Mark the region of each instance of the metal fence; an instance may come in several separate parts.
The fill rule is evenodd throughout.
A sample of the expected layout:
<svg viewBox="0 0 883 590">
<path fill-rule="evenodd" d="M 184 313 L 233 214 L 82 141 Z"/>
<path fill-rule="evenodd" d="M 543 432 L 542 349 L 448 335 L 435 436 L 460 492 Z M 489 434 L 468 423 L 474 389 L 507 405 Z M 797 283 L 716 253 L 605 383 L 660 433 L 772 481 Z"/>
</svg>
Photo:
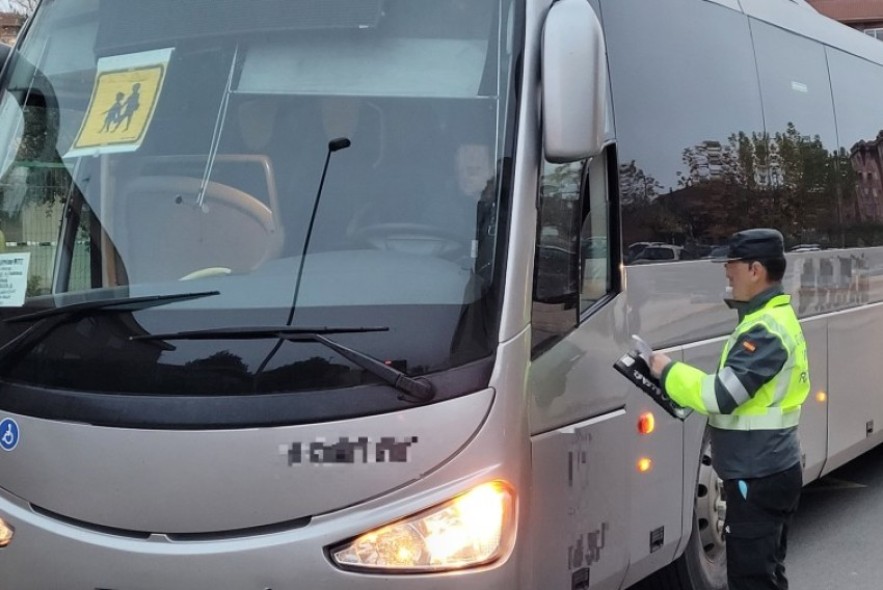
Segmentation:
<svg viewBox="0 0 883 590">
<path fill-rule="evenodd" d="M 63 208 L 61 202 L 51 206 L 43 205 L 28 205 L 23 208 L 18 222 L 5 229 L 4 247 L 6 253 L 30 252 L 30 260 L 28 272 L 28 296 L 47 294 L 51 290 L 58 236 Z M 77 239 L 72 262 L 70 290 L 78 290 L 87 289 L 91 283 L 88 239 Z"/>
</svg>

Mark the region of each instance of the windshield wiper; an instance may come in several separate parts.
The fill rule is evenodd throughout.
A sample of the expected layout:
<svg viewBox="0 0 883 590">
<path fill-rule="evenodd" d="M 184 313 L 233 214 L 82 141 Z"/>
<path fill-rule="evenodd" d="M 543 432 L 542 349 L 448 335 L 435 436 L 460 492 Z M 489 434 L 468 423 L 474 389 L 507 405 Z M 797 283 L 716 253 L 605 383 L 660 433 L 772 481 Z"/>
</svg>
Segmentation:
<svg viewBox="0 0 883 590">
<path fill-rule="evenodd" d="M 201 298 L 218 295 L 219 291 L 200 292 L 177 294 L 154 295 L 94 300 L 80 302 L 19 315 L 3 319 L 9 323 L 37 320 L 58 315 L 70 315 L 80 312 L 89 312 L 98 310 L 115 309 L 122 311 L 136 311 L 175 302 Z"/>
<path fill-rule="evenodd" d="M 331 349 L 401 392 L 400 399 L 417 403 L 424 403 L 432 400 L 434 396 L 433 384 L 424 378 L 415 378 L 367 354 L 342 345 L 326 337 L 327 334 L 340 334 L 388 331 L 388 327 L 295 327 L 283 325 L 278 326 L 244 327 L 232 327 L 135 336 L 131 336 L 129 340 L 197 340 L 224 339 L 241 340 L 273 338 L 295 342 L 317 342 Z"/>
<path fill-rule="evenodd" d="M 96 311 L 112 311 L 116 312 L 135 311 L 163 305 L 170 303 L 218 295 L 219 291 L 202 292 L 131 297 L 85 301 L 5 318 L 3 322 L 10 323 L 33 321 L 35 323 L 0 348 L 0 367 L 3 367 L 14 353 L 29 349 L 38 343 L 57 327 L 65 323 Z"/>
</svg>

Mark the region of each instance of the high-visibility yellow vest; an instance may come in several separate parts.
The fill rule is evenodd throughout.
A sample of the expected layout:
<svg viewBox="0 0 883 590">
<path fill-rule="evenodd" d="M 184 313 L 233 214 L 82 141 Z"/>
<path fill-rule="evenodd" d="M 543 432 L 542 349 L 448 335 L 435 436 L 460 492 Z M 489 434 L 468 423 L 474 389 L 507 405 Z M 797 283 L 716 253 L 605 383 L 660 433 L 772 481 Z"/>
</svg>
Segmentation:
<svg viewBox="0 0 883 590">
<path fill-rule="evenodd" d="M 709 416 L 709 424 L 716 428 L 727 430 L 767 430 L 788 428 L 798 425 L 801 404 L 805 401 L 810 389 L 806 344 L 800 324 L 790 304 L 790 295 L 780 294 L 771 298 L 763 307 L 745 315 L 725 345 L 718 366 L 718 374 L 707 374 L 685 363 L 674 363 L 664 375 L 666 392 L 677 402 L 695 409 Z M 761 325 L 767 332 L 780 339 L 787 354 L 787 360 L 779 372 L 739 405 L 729 415 L 718 412 L 715 392 L 715 379 L 719 374 L 722 379 L 726 378 L 726 360 L 731 349 L 742 335 Z"/>
</svg>

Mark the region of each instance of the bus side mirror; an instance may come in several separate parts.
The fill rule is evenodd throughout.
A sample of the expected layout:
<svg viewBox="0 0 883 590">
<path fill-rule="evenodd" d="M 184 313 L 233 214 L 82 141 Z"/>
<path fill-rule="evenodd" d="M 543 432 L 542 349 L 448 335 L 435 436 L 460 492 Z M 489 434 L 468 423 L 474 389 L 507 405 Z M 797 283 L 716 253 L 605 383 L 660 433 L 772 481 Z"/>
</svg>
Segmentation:
<svg viewBox="0 0 883 590">
<path fill-rule="evenodd" d="M 557 0 L 548 11 L 544 27 L 542 45 L 542 100 L 543 136 L 546 159 L 554 163 L 573 162 L 599 154 L 604 144 L 607 107 L 607 74 L 604 36 L 600 23 L 588 0 Z"/>
</svg>

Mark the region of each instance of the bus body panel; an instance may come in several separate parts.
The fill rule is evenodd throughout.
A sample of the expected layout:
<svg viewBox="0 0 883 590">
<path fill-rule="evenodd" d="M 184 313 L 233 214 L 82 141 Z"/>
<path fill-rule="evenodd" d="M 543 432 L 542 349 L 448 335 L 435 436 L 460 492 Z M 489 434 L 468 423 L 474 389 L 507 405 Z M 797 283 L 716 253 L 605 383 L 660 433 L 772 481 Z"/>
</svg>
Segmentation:
<svg viewBox="0 0 883 590">
<path fill-rule="evenodd" d="M 331 564 L 323 551 L 324 546 L 346 538 L 350 526 L 364 521 L 350 515 L 328 524 L 319 524 L 300 530 L 226 540 L 172 543 L 161 540 L 133 540 L 75 528 L 56 522 L 33 522 L 34 513 L 12 503 L 5 493 L 0 498 L 0 510 L 17 524 L 15 544 L 0 556 L 3 586 L 20 590 L 44 590 L 48 588 L 68 588 L 72 590 L 156 590 L 162 588 L 186 588 L 196 590 L 248 590 L 352 587 L 356 583 L 360 588 L 378 589 L 443 588 L 453 584 L 460 588 L 477 590 L 490 587 L 515 588 L 518 583 L 517 560 L 505 559 L 490 566 L 463 573 L 427 576 L 368 575 L 342 571 Z M 374 509 L 384 511 L 396 506 L 387 498 Z M 33 555 L 43 556 L 39 567 L 34 567 Z M 417 494 L 408 500 L 433 501 Z"/>
<path fill-rule="evenodd" d="M 481 427 L 454 457 L 405 485 L 371 498 L 365 498 L 339 510 L 315 516 L 306 523 L 281 525 L 266 531 L 208 534 L 191 539 L 155 534 L 144 540 L 110 530 L 94 530 L 38 512 L 22 499 L 1 491 L 0 511 L 16 529 L 15 543 L 0 553 L 0 570 L 4 587 L 29 590 L 63 587 L 73 590 L 92 590 L 97 587 L 115 590 L 142 590 L 180 587 L 217 590 L 322 588 L 345 587 L 355 584 L 369 588 L 444 588 L 452 584 L 464 588 L 530 588 L 529 549 L 534 541 L 542 545 L 543 539 L 531 539 L 529 522 L 530 508 L 528 469 L 529 464 L 523 390 L 528 362 L 529 334 L 525 331 L 500 347 L 500 355 L 515 364 L 498 368 L 490 382 L 498 393 Z M 371 575 L 344 571 L 331 564 L 325 550 L 370 530 L 433 507 L 477 485 L 494 480 L 507 481 L 515 492 L 516 506 L 514 537 L 506 541 L 501 558 L 490 565 L 441 575 Z M 461 409 L 439 404 L 424 408 L 434 415 L 425 421 L 438 436 L 450 436 L 449 419 L 463 421 L 466 415 Z M 49 556 L 35 569 L 30 555 Z M 347 466 L 313 465 L 318 470 Z M 350 476 L 350 485 L 358 481 Z"/>
<path fill-rule="evenodd" d="M 394 489 L 427 474 L 456 453 L 482 425 L 493 399 L 492 389 L 430 407 L 353 420 L 279 428 L 207 431 L 181 431 L 118 429 L 16 417 L 21 439 L 15 451 L 0 454 L 0 468 L 7 478 L 6 490 L 47 511 L 94 525 L 126 530 L 162 533 L 194 533 L 242 529 L 280 523 L 332 511 Z M 317 484 L 326 491 L 314 494 Z"/>
<path fill-rule="evenodd" d="M 878 373 L 879 361 L 879 335 L 883 329 L 883 305 L 877 304 L 856 311 L 833 315 L 829 318 L 829 340 L 828 344 L 830 419 L 828 450 L 829 461 L 825 466 L 826 473 L 878 444 L 881 440 L 881 426 L 883 422 L 883 398 L 879 395 L 880 389 Z"/>
<path fill-rule="evenodd" d="M 617 493 L 628 488 L 631 475 L 623 461 L 610 461 L 609 457 L 618 455 L 630 442 L 629 417 L 624 410 L 617 410 L 568 427 L 532 437 L 532 454 L 533 474 L 532 505 L 540 510 L 531 527 L 533 536 L 542 540 L 542 550 L 532 556 L 536 578 L 550 588 L 565 588 L 581 575 L 588 575 L 591 588 L 619 588 L 628 563 L 630 533 L 627 494 Z"/>
<path fill-rule="evenodd" d="M 823 316 L 802 321 L 803 334 L 806 340 L 810 371 L 809 379 L 811 388 L 809 396 L 802 407 L 798 430 L 803 458 L 804 482 L 813 481 L 819 477 L 826 461 L 828 440 L 830 406 L 828 398 L 819 399 L 818 392 L 828 392 L 828 382 L 829 368 L 825 354 L 829 343 L 829 319 Z"/>
<path fill-rule="evenodd" d="M 548 351 L 534 359 L 531 366 L 528 388 L 531 393 L 530 422 L 532 434 L 538 434 L 624 408 L 630 400 L 638 401 L 641 394 L 611 368 L 628 344 L 625 325 L 626 318 L 625 297 L 617 297 L 588 318 L 579 329 L 566 336 Z"/>
<path fill-rule="evenodd" d="M 739 0 L 745 13 L 753 17 L 781 28 L 841 49 L 883 65 L 883 53 L 880 48 L 873 44 L 873 38 L 847 26 L 842 25 L 826 17 L 822 16 L 813 9 L 804 5 L 798 5 L 787 1 L 781 2 L 769 2 L 765 0 Z"/>
<path fill-rule="evenodd" d="M 507 255 L 506 278 L 502 316 L 500 322 L 500 341 L 506 341 L 521 333 L 531 320 L 532 279 L 534 270 L 534 253 L 538 175 L 541 148 L 538 144 L 540 136 L 536 118 L 540 71 L 539 52 L 544 16 L 551 2 L 547 0 L 528 0 L 525 5 L 524 53 L 521 57 L 523 72 L 519 87 L 520 105 L 517 122 L 517 152 L 514 160 L 511 222 Z"/>
</svg>

